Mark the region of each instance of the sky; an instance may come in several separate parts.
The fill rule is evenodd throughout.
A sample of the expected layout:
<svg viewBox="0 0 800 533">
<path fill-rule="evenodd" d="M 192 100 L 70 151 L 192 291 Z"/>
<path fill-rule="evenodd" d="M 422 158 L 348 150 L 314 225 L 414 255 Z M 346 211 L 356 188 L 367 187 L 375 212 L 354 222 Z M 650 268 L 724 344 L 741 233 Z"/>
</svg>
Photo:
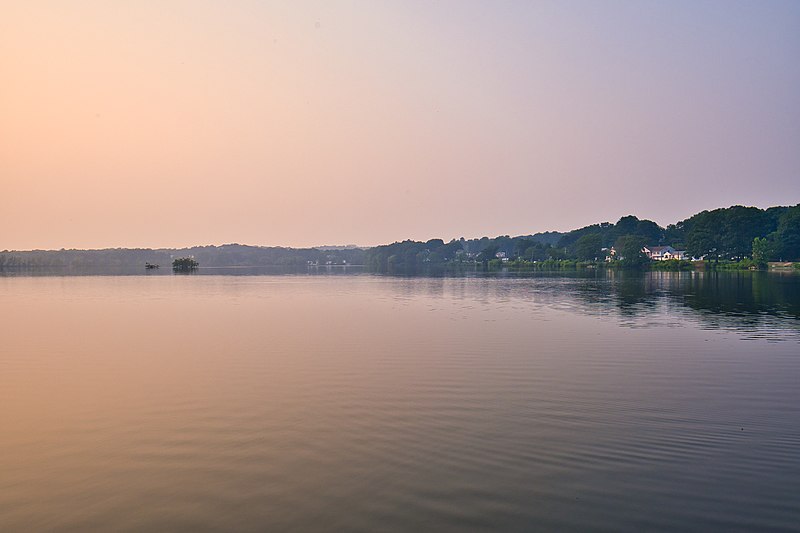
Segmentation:
<svg viewBox="0 0 800 533">
<path fill-rule="evenodd" d="M 409 239 L 476 237 L 567 230 L 632 214 L 667 225 L 705 209 L 737 205 L 795 205 L 800 197 L 800 1 L 753 1 L 407 1 L 235 2 L 187 1 L 0 1 L 0 249 L 162 247 L 233 243 L 303 247 L 327 244 L 371 245 Z"/>
</svg>

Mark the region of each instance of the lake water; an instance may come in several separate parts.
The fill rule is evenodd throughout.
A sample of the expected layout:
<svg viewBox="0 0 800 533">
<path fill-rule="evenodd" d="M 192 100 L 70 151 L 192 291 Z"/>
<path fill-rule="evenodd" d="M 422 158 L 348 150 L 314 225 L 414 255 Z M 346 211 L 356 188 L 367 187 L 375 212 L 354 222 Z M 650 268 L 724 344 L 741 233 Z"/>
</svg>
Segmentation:
<svg viewBox="0 0 800 533">
<path fill-rule="evenodd" d="M 797 531 L 800 526 L 800 276 L 759 273 L 653 273 L 627 276 L 600 273 L 588 276 L 397 278 L 364 275 L 0 276 L 0 531 Z"/>
</svg>

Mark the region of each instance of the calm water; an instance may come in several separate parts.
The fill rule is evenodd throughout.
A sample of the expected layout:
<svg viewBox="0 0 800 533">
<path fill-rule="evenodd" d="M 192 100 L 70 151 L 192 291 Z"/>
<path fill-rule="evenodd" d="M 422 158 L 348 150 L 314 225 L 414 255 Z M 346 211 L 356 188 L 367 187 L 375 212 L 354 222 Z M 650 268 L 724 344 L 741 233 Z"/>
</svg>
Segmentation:
<svg viewBox="0 0 800 533">
<path fill-rule="evenodd" d="M 644 276 L 404 279 L 367 276 L 134 276 L 0 277 L 0 531 L 737 531 L 797 531 L 800 524 L 800 276 L 752 273 L 715 275 L 654 273 Z"/>
</svg>

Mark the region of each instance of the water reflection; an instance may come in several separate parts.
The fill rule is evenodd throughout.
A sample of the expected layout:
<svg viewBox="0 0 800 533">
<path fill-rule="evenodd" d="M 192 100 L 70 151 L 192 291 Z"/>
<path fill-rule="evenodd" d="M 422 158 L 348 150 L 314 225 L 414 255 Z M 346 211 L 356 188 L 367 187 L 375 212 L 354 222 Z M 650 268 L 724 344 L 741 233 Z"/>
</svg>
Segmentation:
<svg viewBox="0 0 800 533">
<path fill-rule="evenodd" d="M 398 299 L 411 299 L 420 295 L 441 298 L 469 299 L 501 306 L 524 303 L 568 311 L 572 313 L 616 319 L 622 327 L 679 327 L 683 321 L 690 320 L 707 329 L 722 329 L 783 339 L 783 333 L 800 331 L 800 276 L 792 273 L 785 274 L 761 272 L 661 272 L 634 273 L 609 271 L 586 274 L 539 274 L 531 276 L 500 276 L 461 278 L 403 278 L 388 278 Z"/>
<path fill-rule="evenodd" d="M 682 316 L 689 312 L 707 328 L 768 332 L 776 328 L 780 329 L 797 330 L 800 317 L 800 280 L 798 276 L 761 272 L 650 272 L 642 275 L 620 274 L 609 272 L 607 278 L 609 282 L 576 287 L 575 294 L 582 306 L 592 307 L 598 303 L 603 307 L 614 306 L 619 316 L 631 319 L 630 325 L 641 325 L 649 316 Z M 597 299 L 597 292 L 606 292 L 603 297 Z"/>
<path fill-rule="evenodd" d="M 799 277 L 755 274 L 614 274 L 423 278 L 316 275 L 203 275 L 189 276 L 0 277 L 2 344 L 0 361 L 0 531 L 419 531 L 679 531 L 792 530 L 800 520 L 797 492 L 800 413 L 797 294 Z"/>
<path fill-rule="evenodd" d="M 690 314 L 706 328 L 766 332 L 776 329 L 797 330 L 800 317 L 800 274 L 789 272 L 655 272 L 596 271 L 518 274 L 506 272 L 491 274 L 474 273 L 460 276 L 440 277 L 403 277 L 377 276 L 365 273 L 362 268 L 349 266 L 301 269 L 273 267 L 227 267 L 201 268 L 192 273 L 199 276 L 360 276 L 381 280 L 393 288 L 395 299 L 410 299 L 422 294 L 433 297 L 471 299 L 502 304 L 514 301 L 526 301 L 583 314 L 617 317 L 621 325 L 631 327 L 665 326 L 676 325 L 675 319 Z M 0 270 L 0 277 L 105 276 L 174 276 L 169 268 L 148 272 L 137 268 L 107 269 L 26 269 Z"/>
</svg>

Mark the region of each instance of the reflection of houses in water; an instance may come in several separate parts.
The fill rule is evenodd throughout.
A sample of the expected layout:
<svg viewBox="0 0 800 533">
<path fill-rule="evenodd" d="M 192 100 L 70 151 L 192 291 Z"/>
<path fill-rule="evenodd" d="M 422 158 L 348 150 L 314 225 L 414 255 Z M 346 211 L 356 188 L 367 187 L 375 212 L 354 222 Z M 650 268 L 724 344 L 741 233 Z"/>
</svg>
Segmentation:
<svg viewBox="0 0 800 533">
<path fill-rule="evenodd" d="M 588 314 L 617 317 L 625 321 L 624 326 L 637 327 L 679 326 L 683 319 L 699 321 L 706 328 L 744 332 L 762 338 L 784 338 L 785 332 L 791 331 L 794 338 L 800 340 L 800 282 L 794 273 L 734 271 L 730 272 L 664 272 L 660 271 L 642 272 L 607 269 L 598 277 L 585 275 L 584 279 L 597 280 L 601 283 L 587 282 L 570 287 L 563 299 L 575 298 L 581 303 L 573 308 Z M 662 321 L 669 316 L 669 323 Z"/>
</svg>

